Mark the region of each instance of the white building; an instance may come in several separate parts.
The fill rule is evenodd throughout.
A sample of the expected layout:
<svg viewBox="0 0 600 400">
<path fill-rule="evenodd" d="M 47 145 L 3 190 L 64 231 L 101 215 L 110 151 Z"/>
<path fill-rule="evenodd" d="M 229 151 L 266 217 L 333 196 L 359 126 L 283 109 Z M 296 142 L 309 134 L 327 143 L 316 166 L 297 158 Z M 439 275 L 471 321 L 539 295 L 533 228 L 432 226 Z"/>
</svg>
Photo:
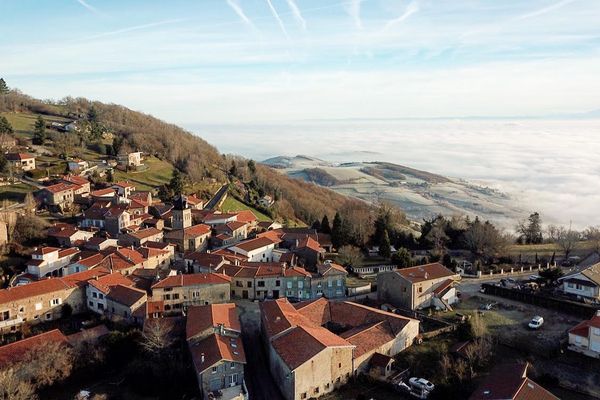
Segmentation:
<svg viewBox="0 0 600 400">
<path fill-rule="evenodd" d="M 258 238 L 249 240 L 242 242 L 230 247 L 229 250 L 231 251 L 248 257 L 248 261 L 255 262 L 273 262 L 273 253 L 276 243 L 265 237 Z"/>
<path fill-rule="evenodd" d="M 580 298 L 586 298 L 600 300 L 600 263 L 598 263 L 578 272 L 560 278 L 559 281 L 562 285 L 563 292 L 566 294 L 574 295 Z"/>
<path fill-rule="evenodd" d="M 586 355 L 591 357 L 600 358 L 600 311 L 598 311 L 596 315 L 589 320 L 586 320 L 577 325 L 573 328 L 569 330 L 569 349 Z"/>
<path fill-rule="evenodd" d="M 27 272 L 37 278 L 42 278 L 52 276 L 63 276 L 63 268 L 67 266 L 75 255 L 79 253 L 78 248 L 73 248 L 63 249 L 51 247 L 45 247 L 35 250 L 32 254 L 32 259 L 27 264 Z"/>
</svg>

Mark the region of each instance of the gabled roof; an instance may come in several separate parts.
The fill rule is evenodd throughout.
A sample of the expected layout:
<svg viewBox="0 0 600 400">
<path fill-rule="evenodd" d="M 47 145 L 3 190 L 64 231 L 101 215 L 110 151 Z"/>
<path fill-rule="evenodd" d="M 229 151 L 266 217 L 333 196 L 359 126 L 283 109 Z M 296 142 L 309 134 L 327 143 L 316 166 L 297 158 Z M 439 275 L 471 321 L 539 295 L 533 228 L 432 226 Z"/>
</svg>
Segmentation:
<svg viewBox="0 0 600 400">
<path fill-rule="evenodd" d="M 140 240 L 143 239 L 157 235 L 162 233 L 162 231 L 158 229 L 154 228 L 145 228 L 147 229 L 142 229 L 138 231 L 129 233 L 128 235 Z"/>
<path fill-rule="evenodd" d="M 268 238 L 263 238 L 259 237 L 259 238 L 252 239 L 245 241 L 239 243 L 229 248 L 237 248 L 247 252 L 249 252 L 269 246 L 274 245 L 276 242 Z"/>
<path fill-rule="evenodd" d="M 574 335 L 583 337 L 588 339 L 589 335 L 589 328 L 592 327 L 596 328 L 600 328 L 600 315 L 596 315 L 589 320 L 585 320 L 569 330 L 569 333 Z"/>
<path fill-rule="evenodd" d="M 241 332 L 241 327 L 236 310 L 236 305 L 232 303 L 226 303 L 224 304 L 215 304 L 200 306 L 192 306 L 188 308 L 186 328 L 186 338 L 189 339 L 211 328 L 216 328 L 222 324 L 225 329 Z"/>
<path fill-rule="evenodd" d="M 489 376 L 483 381 L 469 399 L 474 400 L 558 400 L 558 398 L 536 383 L 527 377 L 528 364 L 511 363 L 499 365 L 492 369 Z"/>
<path fill-rule="evenodd" d="M 224 284 L 227 284 L 231 282 L 231 278 L 225 275 L 218 273 L 199 273 L 197 274 L 181 274 L 168 277 L 153 285 L 152 288 L 154 289 L 170 287 L 179 287 L 199 285 Z"/>
<path fill-rule="evenodd" d="M 55 329 L 50 331 L 5 345 L 0 347 L 0 368 L 20 361 L 31 351 L 34 351 L 38 348 L 49 343 L 57 343 L 67 345 L 68 343 L 67 337 L 58 329 Z"/>
<path fill-rule="evenodd" d="M 136 303 L 146 297 L 146 292 L 127 285 L 118 284 L 111 287 L 106 297 L 116 302 L 129 307 L 133 306 Z"/>
<path fill-rule="evenodd" d="M 317 270 L 319 274 L 324 276 L 329 275 L 342 274 L 347 275 L 347 273 L 346 269 L 342 266 L 338 264 L 334 263 L 327 263 L 323 264 L 317 265 Z"/>
<path fill-rule="evenodd" d="M 250 210 L 243 210 L 238 212 L 237 213 L 237 220 L 238 222 L 247 223 L 252 223 L 258 220 L 254 213 Z"/>
<path fill-rule="evenodd" d="M 377 352 L 375 353 L 374 353 L 370 360 L 370 365 L 376 367 L 383 368 L 387 367 L 390 363 L 394 362 L 394 358 L 387 355 L 382 354 L 378 352 Z"/>
<path fill-rule="evenodd" d="M 120 273 L 115 272 L 110 274 L 102 276 L 97 277 L 96 279 L 92 279 L 88 281 L 89 285 L 93 287 L 106 294 L 108 293 L 113 286 L 122 285 L 127 286 L 131 286 L 134 284 L 131 280 Z"/>
<path fill-rule="evenodd" d="M 63 278 L 50 278 L 23 285 L 21 285 L 0 290 L 0 304 L 5 304 L 14 302 L 19 300 L 56 292 L 74 287 L 74 286 L 70 284 Z"/>
<path fill-rule="evenodd" d="M 115 187 L 128 188 L 135 188 L 135 185 L 132 184 L 126 181 L 119 181 L 119 182 L 112 184 L 112 188 L 113 187 L 117 186 Z"/>
<path fill-rule="evenodd" d="M 318 253 L 324 253 L 325 251 L 316 240 L 315 240 L 310 237 L 305 237 L 307 238 L 300 239 L 296 247 L 298 249 L 308 249 Z"/>
<path fill-rule="evenodd" d="M 246 360 L 245 354 L 241 338 L 237 338 L 212 334 L 205 339 L 198 342 L 192 343 L 189 346 L 195 368 L 199 375 L 217 363 L 222 361 L 235 362 L 245 364 Z"/>
<path fill-rule="evenodd" d="M 32 255 L 43 255 L 47 254 L 61 250 L 61 249 L 56 247 L 44 246 L 46 247 L 41 247 L 34 250 L 34 252 L 32 252 Z"/>
<path fill-rule="evenodd" d="M 42 189 L 53 193 L 58 193 L 62 192 L 76 189 L 80 187 L 81 186 L 70 183 L 62 182 L 49 186 L 45 187 Z"/>
<path fill-rule="evenodd" d="M 396 270 L 395 272 L 407 280 L 413 283 L 421 282 L 429 280 L 447 277 L 449 278 L 455 276 L 456 274 L 441 264 L 439 263 L 431 263 L 429 264 Z"/>
<path fill-rule="evenodd" d="M 83 186 L 90 183 L 89 180 L 83 177 L 74 175 L 67 175 L 63 176 L 62 180 L 66 182 L 81 186 Z"/>
<path fill-rule="evenodd" d="M 10 161 L 21 161 L 34 158 L 36 157 L 32 155 L 27 153 L 9 153 L 5 155 L 5 158 Z"/>
</svg>

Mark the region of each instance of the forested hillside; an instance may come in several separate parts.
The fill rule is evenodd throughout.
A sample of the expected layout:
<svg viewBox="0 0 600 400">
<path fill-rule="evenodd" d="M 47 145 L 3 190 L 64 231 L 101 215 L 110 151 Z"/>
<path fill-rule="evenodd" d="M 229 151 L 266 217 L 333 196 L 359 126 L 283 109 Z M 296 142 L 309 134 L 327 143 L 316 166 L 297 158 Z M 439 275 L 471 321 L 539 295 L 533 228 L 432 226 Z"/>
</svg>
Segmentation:
<svg viewBox="0 0 600 400">
<path fill-rule="evenodd" d="M 216 148 L 197 136 L 173 124 L 167 123 L 149 115 L 131 110 L 123 106 L 92 101 L 82 98 L 67 97 L 58 101 L 41 101 L 14 90 L 10 92 L 0 97 L 0 113 L 7 113 L 11 115 L 28 114 L 33 119 L 38 115 L 75 121 L 84 128 L 79 132 L 79 144 L 89 151 L 93 150 L 110 156 L 120 152 L 135 150 L 142 151 L 168 162 L 183 173 L 189 187 L 193 187 L 193 183 L 208 178 L 214 178 L 218 183 L 236 182 L 253 188 L 256 193 L 272 195 L 277 200 L 270 211 L 273 216 L 280 219 L 295 220 L 310 224 L 326 215 L 331 219 L 339 210 L 351 208 L 351 204 L 357 205 L 356 201 L 322 187 L 292 179 L 268 167 L 261 165 L 254 165 L 252 172 L 247 171 L 247 160 L 240 157 L 221 155 Z M 105 132 L 113 133 L 114 139 L 108 143 L 101 138 Z M 231 173 L 232 162 L 237 165 L 237 173 Z M 247 198 L 251 203 L 258 198 Z"/>
</svg>

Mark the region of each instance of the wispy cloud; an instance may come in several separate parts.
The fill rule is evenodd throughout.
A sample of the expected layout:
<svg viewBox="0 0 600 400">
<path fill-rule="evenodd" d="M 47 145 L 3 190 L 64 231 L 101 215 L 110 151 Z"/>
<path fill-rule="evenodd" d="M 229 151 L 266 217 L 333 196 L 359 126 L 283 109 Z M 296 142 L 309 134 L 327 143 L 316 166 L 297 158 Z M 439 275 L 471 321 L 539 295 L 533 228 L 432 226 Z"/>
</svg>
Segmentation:
<svg viewBox="0 0 600 400">
<path fill-rule="evenodd" d="M 384 32 L 403 22 L 407 19 L 412 15 L 419 11 L 419 5 L 417 1 L 413 1 L 408 4 L 403 14 L 398 17 L 387 22 L 382 30 Z"/>
<path fill-rule="evenodd" d="M 287 2 L 294 16 L 294 17 L 302 27 L 302 29 L 306 30 L 306 21 L 303 17 L 300 10 L 294 0 L 287 0 Z"/>
<path fill-rule="evenodd" d="M 76 0 L 77 2 L 89 11 L 93 13 L 98 15 L 102 15 L 102 13 L 96 8 L 89 4 L 84 0 Z"/>
<path fill-rule="evenodd" d="M 227 3 L 232 9 L 240 18 L 244 23 L 254 30 L 258 30 L 254 24 L 247 16 L 244 12 L 241 6 L 238 2 L 237 0 L 227 0 Z"/>
<path fill-rule="evenodd" d="M 353 20 L 357 29 L 363 29 L 362 21 L 360 13 L 361 3 L 365 0 L 353 0 L 348 4 L 347 9 L 348 13 Z"/>
<path fill-rule="evenodd" d="M 289 39 L 289 36 L 283 22 L 280 17 L 272 3 L 271 0 L 266 0 L 267 3 L 273 15 L 273 16 L 277 21 L 280 27 L 280 28 L 286 37 L 287 38 Z"/>
<path fill-rule="evenodd" d="M 145 24 L 133 26 L 128 27 L 112 31 L 102 33 L 85 37 L 80 40 L 88 40 L 117 35 L 125 33 L 157 27 L 167 25 L 183 22 L 188 19 L 172 19 L 166 20 Z"/>
<path fill-rule="evenodd" d="M 569 4 L 574 2 L 576 0 L 563 0 L 556 3 L 534 11 L 532 12 L 521 15 L 515 18 L 515 20 L 522 20 L 532 18 L 546 14 L 561 8 Z"/>
</svg>

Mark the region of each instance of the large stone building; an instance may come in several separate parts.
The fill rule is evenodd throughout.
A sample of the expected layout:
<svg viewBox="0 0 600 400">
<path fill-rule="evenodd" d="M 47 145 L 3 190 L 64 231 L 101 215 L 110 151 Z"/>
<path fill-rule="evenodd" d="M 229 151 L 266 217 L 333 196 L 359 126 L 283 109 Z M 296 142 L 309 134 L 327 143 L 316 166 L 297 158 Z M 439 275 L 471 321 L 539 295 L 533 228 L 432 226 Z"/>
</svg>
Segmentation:
<svg viewBox="0 0 600 400">
<path fill-rule="evenodd" d="M 286 400 L 301 400 L 319 397 L 346 383 L 353 374 L 366 371 L 371 357 L 376 353 L 392 356 L 411 345 L 419 330 L 419 321 L 354 303 L 342 301 L 333 301 L 322 298 L 317 300 L 292 304 L 285 299 L 261 302 L 261 330 L 267 346 L 270 369 Z"/>
<path fill-rule="evenodd" d="M 238 317 L 235 304 L 215 304 L 203 306 L 191 306 L 188 311 L 186 326 L 186 336 L 201 393 L 205 400 L 217 398 L 224 400 L 243 400 L 247 398 L 247 392 L 244 381 L 244 366 L 246 362 L 245 354 L 241 338 L 241 327 Z"/>
<path fill-rule="evenodd" d="M 439 263 L 433 263 L 424 265 L 387 272 L 380 273 L 377 278 L 378 292 L 378 299 L 383 302 L 391 303 L 396 306 L 413 310 L 431 307 L 442 309 L 451 309 L 451 305 L 458 301 L 456 290 L 453 285 L 461 277 Z"/>
<path fill-rule="evenodd" d="M 163 301 L 165 314 L 180 314 L 192 305 L 204 305 L 228 302 L 230 299 L 230 288 L 231 278 L 225 275 L 216 273 L 200 273 L 196 274 L 182 274 L 168 277 L 160 281 L 152 286 L 152 299 Z"/>
</svg>

